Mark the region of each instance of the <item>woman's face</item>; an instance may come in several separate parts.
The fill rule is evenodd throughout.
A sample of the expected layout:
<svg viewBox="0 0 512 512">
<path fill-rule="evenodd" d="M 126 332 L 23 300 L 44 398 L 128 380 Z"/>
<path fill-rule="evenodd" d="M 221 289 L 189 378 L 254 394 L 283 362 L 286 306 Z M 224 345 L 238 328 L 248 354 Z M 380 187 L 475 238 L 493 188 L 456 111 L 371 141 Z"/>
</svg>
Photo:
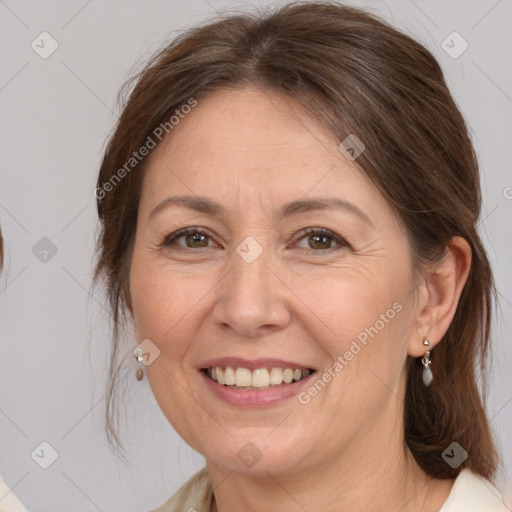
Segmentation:
<svg viewBox="0 0 512 512">
<path fill-rule="evenodd" d="M 367 461 L 366 447 L 379 440 L 396 438 L 402 427 L 404 365 L 411 340 L 417 340 L 411 259 L 407 237 L 388 203 L 361 170 L 340 152 L 332 137 L 289 98 L 254 88 L 237 91 L 219 91 L 203 99 L 172 129 L 171 137 L 150 154 L 140 204 L 130 280 L 130 289 L 137 344 L 148 338 L 161 352 L 145 369 L 153 392 L 165 416 L 189 445 L 204 455 L 210 465 L 252 475 L 289 474 L 333 462 L 342 453 Z M 187 227 L 191 233 L 173 235 Z M 220 384 L 224 378 L 237 387 Z"/>
</svg>

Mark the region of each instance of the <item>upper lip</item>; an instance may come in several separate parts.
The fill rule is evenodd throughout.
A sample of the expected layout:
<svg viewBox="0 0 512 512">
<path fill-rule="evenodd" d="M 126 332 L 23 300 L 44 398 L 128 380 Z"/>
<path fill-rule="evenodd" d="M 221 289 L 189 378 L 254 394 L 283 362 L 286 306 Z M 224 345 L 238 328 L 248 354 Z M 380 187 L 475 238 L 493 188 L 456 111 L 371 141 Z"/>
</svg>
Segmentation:
<svg viewBox="0 0 512 512">
<path fill-rule="evenodd" d="M 306 370 L 304 369 L 313 369 L 309 366 L 296 362 L 272 358 L 261 358 L 252 360 L 236 357 L 223 357 L 209 360 L 200 365 L 198 369 L 204 369 L 216 367 L 246 368 L 250 370 L 254 370 L 264 368 L 270 368 L 275 367 Z"/>
</svg>

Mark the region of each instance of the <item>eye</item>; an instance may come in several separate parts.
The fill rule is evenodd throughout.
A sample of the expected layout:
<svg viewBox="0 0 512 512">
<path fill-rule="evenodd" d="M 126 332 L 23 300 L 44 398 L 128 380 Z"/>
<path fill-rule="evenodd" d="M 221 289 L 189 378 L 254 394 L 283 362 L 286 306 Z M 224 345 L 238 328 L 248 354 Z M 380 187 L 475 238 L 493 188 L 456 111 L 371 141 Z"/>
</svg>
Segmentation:
<svg viewBox="0 0 512 512">
<path fill-rule="evenodd" d="M 167 236 L 160 244 L 163 247 L 168 247 L 173 245 L 185 248 L 197 248 L 199 249 L 208 247 L 211 240 L 211 238 L 206 230 L 198 227 L 189 227 L 180 230 Z M 176 243 L 183 238 L 184 243 Z"/>
<path fill-rule="evenodd" d="M 305 240 L 308 245 L 305 249 L 312 249 L 316 251 L 338 250 L 345 247 L 350 247 L 350 245 L 341 237 L 335 233 L 325 228 L 307 228 L 302 232 L 306 234 L 299 239 L 298 242 Z M 333 243 L 338 244 L 338 247 L 333 247 Z"/>
<path fill-rule="evenodd" d="M 302 241 L 308 243 L 307 247 L 302 246 L 302 248 L 316 252 L 338 250 L 342 248 L 350 247 L 347 241 L 332 231 L 324 228 L 307 228 L 301 232 L 305 234 L 297 240 L 299 248 Z M 177 249 L 199 249 L 211 247 L 210 243 L 212 238 L 207 230 L 199 227 L 188 227 L 180 230 L 167 236 L 159 245 L 163 247 L 169 247 L 173 246 Z M 337 243 L 337 247 L 332 245 Z"/>
</svg>

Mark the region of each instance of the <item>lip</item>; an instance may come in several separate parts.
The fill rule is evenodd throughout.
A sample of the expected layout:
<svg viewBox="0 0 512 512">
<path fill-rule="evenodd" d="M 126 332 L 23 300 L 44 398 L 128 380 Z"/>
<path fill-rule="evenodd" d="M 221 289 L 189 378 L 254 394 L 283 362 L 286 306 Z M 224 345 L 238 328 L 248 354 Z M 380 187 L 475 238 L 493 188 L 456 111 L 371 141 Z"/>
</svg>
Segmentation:
<svg viewBox="0 0 512 512">
<path fill-rule="evenodd" d="M 220 384 L 212 379 L 203 371 L 205 368 L 218 367 L 224 368 L 230 366 L 235 368 L 242 367 L 252 370 L 260 368 L 279 367 L 297 369 L 308 369 L 308 367 L 294 362 L 272 359 L 259 359 L 250 361 L 239 358 L 230 357 L 208 361 L 202 366 L 198 368 L 198 372 L 210 392 L 219 399 L 232 406 L 243 408 L 260 408 L 273 406 L 281 403 L 288 399 L 297 395 L 300 391 L 316 373 L 315 371 L 308 376 L 299 381 L 282 385 L 277 387 L 258 390 L 244 390 L 236 389 Z"/>
<path fill-rule="evenodd" d="M 230 405 L 243 408 L 256 408 L 272 406 L 281 403 L 287 399 L 297 395 L 301 389 L 314 374 L 314 373 L 297 382 L 280 386 L 273 388 L 258 390 L 240 390 L 231 388 L 221 384 L 209 378 L 205 373 L 200 371 L 199 374 L 211 392 L 218 398 Z"/>
<path fill-rule="evenodd" d="M 224 369 L 228 366 L 234 368 L 246 368 L 250 370 L 254 370 L 264 368 L 280 367 L 286 369 L 286 368 L 306 370 L 305 369 L 315 370 L 314 368 L 295 362 L 271 358 L 263 358 L 251 360 L 235 357 L 225 357 L 209 360 L 202 364 L 197 368 L 200 370 L 215 367 L 220 367 Z"/>
</svg>

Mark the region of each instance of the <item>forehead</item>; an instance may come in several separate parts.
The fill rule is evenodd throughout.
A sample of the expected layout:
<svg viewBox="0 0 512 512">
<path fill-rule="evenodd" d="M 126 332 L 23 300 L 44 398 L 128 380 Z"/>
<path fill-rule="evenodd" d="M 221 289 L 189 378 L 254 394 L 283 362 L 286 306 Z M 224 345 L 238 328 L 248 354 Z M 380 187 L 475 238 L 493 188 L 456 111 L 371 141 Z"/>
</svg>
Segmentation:
<svg viewBox="0 0 512 512">
<path fill-rule="evenodd" d="M 348 160 L 339 152 L 337 141 L 318 121 L 304 111 L 296 101 L 280 93 L 253 88 L 239 90 L 221 90 L 197 100 L 197 106 L 181 118 L 170 134 L 150 155 L 145 180 L 142 208 L 148 208 L 171 193 L 193 195 L 208 195 L 221 199 L 224 203 L 236 200 L 239 209 L 242 205 L 261 206 L 298 198 L 310 194 L 315 196 L 336 194 L 343 197 L 358 195 L 361 203 L 370 205 L 383 200 L 376 188 L 354 162 Z"/>
</svg>

